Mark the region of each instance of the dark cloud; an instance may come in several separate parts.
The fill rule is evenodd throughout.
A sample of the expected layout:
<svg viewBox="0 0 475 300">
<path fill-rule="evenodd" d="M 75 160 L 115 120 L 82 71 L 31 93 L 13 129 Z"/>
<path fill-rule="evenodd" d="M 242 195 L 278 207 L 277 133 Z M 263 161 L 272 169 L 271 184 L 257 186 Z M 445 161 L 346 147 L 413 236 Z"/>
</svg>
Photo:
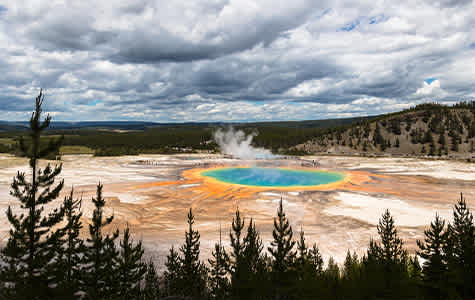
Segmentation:
<svg viewBox="0 0 475 300">
<path fill-rule="evenodd" d="M 93 50 L 98 46 L 110 42 L 116 34 L 112 32 L 100 31 L 94 29 L 91 25 L 93 19 L 87 16 L 78 14 L 67 14 L 59 17 L 57 16 L 51 17 L 42 22 L 38 22 L 29 28 L 28 33 L 29 38 L 34 41 L 35 46 L 51 51 L 82 51 Z"/>
<path fill-rule="evenodd" d="M 463 6 L 474 3 L 473 2 L 473 0 L 440 0 L 435 2 L 441 6 L 444 7 L 450 7 Z"/>
</svg>

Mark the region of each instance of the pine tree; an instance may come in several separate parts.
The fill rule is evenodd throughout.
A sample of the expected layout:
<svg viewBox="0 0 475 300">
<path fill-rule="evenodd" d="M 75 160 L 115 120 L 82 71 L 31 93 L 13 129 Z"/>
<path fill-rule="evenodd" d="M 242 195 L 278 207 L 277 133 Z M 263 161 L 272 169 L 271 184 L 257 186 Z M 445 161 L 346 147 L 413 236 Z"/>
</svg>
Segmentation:
<svg viewBox="0 0 475 300">
<path fill-rule="evenodd" d="M 82 257 L 85 250 L 84 241 L 79 237 L 82 226 L 81 220 L 82 214 L 81 209 L 82 199 L 74 199 L 74 189 L 71 189 L 70 195 L 64 198 L 65 218 L 66 224 L 63 230 L 65 231 L 65 236 L 61 243 L 63 248 L 59 260 L 60 269 L 63 275 L 58 284 L 62 300 L 63 299 L 76 299 L 80 288 L 81 276 L 81 267 Z"/>
<path fill-rule="evenodd" d="M 445 146 L 446 144 L 446 142 L 444 132 L 441 132 L 439 136 L 438 142 L 441 146 L 441 148 Z"/>
<path fill-rule="evenodd" d="M 180 277 L 182 281 L 182 287 L 184 296 L 198 299 L 203 298 L 206 294 L 205 266 L 199 261 L 200 245 L 200 236 L 199 232 L 193 229 L 194 217 L 191 207 L 187 216 L 188 230 L 185 234 L 185 244 L 179 249 L 182 255 L 180 258 L 181 262 Z"/>
<path fill-rule="evenodd" d="M 259 266 L 262 262 L 262 256 L 263 244 L 258 232 L 256 228 L 255 222 L 251 219 L 248 226 L 247 233 L 243 240 L 244 244 L 243 256 L 243 260 L 246 266 L 247 271 L 252 274 L 258 273 Z"/>
<path fill-rule="evenodd" d="M 361 266 L 358 257 L 356 253 L 351 254 L 348 249 L 344 263 L 343 267 L 344 267 L 341 273 L 341 280 L 343 287 L 344 298 L 352 298 L 358 298 L 353 296 L 361 294 L 359 291 L 362 287 L 361 286 Z"/>
<path fill-rule="evenodd" d="M 298 255 L 296 259 L 297 275 L 301 278 L 304 276 L 306 267 L 308 262 L 308 248 L 305 241 L 305 238 L 303 229 L 301 228 L 299 235 L 299 239 L 297 242 L 297 253 Z"/>
<path fill-rule="evenodd" d="M 380 128 L 379 123 L 376 123 L 375 132 L 374 130 L 373 138 L 373 142 L 374 146 L 380 145 L 383 147 L 387 146 L 385 144 L 385 143 L 384 139 L 380 131 Z"/>
<path fill-rule="evenodd" d="M 327 279 L 335 282 L 339 282 L 338 281 L 340 277 L 340 271 L 338 266 L 334 260 L 333 257 L 330 257 L 328 263 L 327 269 L 325 271 L 325 275 Z"/>
<path fill-rule="evenodd" d="M 166 288 L 166 292 L 167 296 L 177 296 L 182 295 L 183 290 L 181 286 L 182 282 L 181 275 L 181 269 L 182 267 L 180 258 L 178 252 L 172 246 L 167 257 L 167 260 L 165 264 L 166 268 L 167 268 L 164 273 L 165 282 Z"/>
<path fill-rule="evenodd" d="M 242 232 L 244 228 L 244 221 L 241 217 L 239 209 L 236 209 L 235 216 L 232 221 L 232 230 L 230 233 L 230 238 L 232 250 L 231 255 L 231 263 L 230 267 L 231 279 L 231 290 L 233 298 L 238 298 L 242 293 L 243 279 L 245 271 L 244 260 L 243 261 L 244 251 L 244 244 L 243 237 L 240 237 L 244 234 Z"/>
<path fill-rule="evenodd" d="M 142 243 L 140 240 L 135 246 L 130 237 L 129 227 L 127 226 L 123 234 L 123 238 L 120 242 L 120 249 L 118 257 L 116 258 L 119 289 L 119 296 L 123 299 L 135 299 L 139 297 L 140 293 L 140 284 L 144 276 L 147 271 L 147 267 L 145 263 L 143 263 L 142 258 L 144 251 L 142 247 Z"/>
<path fill-rule="evenodd" d="M 445 222 L 436 214 L 435 220 L 430 224 L 430 228 L 425 230 L 424 233 L 425 236 L 424 241 L 417 240 L 417 244 L 420 250 L 416 253 L 424 260 L 422 273 L 423 279 L 423 283 L 427 294 L 430 299 L 447 299 L 446 282 L 448 278 L 447 271 L 447 264 L 444 249 L 447 242 L 447 234 L 445 230 Z"/>
<path fill-rule="evenodd" d="M 111 235 L 108 234 L 104 236 L 103 231 L 104 227 L 110 224 L 113 220 L 113 216 L 105 218 L 103 214 L 103 209 L 105 205 L 105 201 L 102 196 L 102 190 L 103 186 L 99 183 L 97 187 L 96 198 L 91 199 L 95 206 L 92 219 L 92 224 L 89 224 L 89 237 L 87 238 L 86 249 L 84 255 L 82 274 L 84 275 L 83 282 L 83 290 L 86 292 L 88 299 L 106 299 L 117 294 L 117 268 L 115 259 L 118 255 L 114 242 L 119 234 L 118 229 Z"/>
<path fill-rule="evenodd" d="M 475 227 L 472 214 L 468 208 L 465 200 L 462 194 L 454 208 L 453 217 L 453 224 L 449 224 L 448 229 L 448 245 L 447 249 L 448 257 L 448 265 L 450 277 L 454 280 L 458 292 L 462 299 L 475 299 Z"/>
<path fill-rule="evenodd" d="M 436 149 L 435 144 L 433 141 L 430 143 L 429 156 L 435 156 L 436 152 Z"/>
<path fill-rule="evenodd" d="M 251 219 L 247 228 L 247 233 L 243 240 L 244 248 L 242 254 L 242 259 L 240 268 L 240 275 L 239 279 L 241 288 L 239 292 L 241 298 L 251 299 L 264 298 L 267 292 L 265 288 L 268 282 L 267 279 L 267 268 L 265 260 L 262 254 L 262 251 L 264 247 L 262 241 L 256 228 L 255 222 Z"/>
<path fill-rule="evenodd" d="M 328 296 L 324 298 L 334 297 L 339 294 L 339 293 L 341 289 L 340 284 L 340 272 L 339 267 L 334 260 L 333 257 L 330 257 L 328 263 L 327 267 L 324 273 L 325 287 L 326 285 Z"/>
<path fill-rule="evenodd" d="M 155 266 L 152 260 L 150 260 L 147 266 L 147 268 L 144 281 L 144 286 L 142 292 L 142 298 L 140 299 L 147 300 L 158 300 L 160 296 L 159 279 Z"/>
<path fill-rule="evenodd" d="M 297 242 L 297 257 L 295 262 L 296 274 L 296 282 L 295 287 L 296 291 L 292 293 L 298 298 L 309 298 L 314 297 L 318 291 L 318 288 L 315 284 L 321 274 L 323 266 L 323 261 L 318 249 L 314 243 L 314 247 L 309 249 L 305 240 L 304 232 L 301 227 L 298 241 Z"/>
<path fill-rule="evenodd" d="M 222 244 L 221 237 L 221 228 L 220 231 L 220 236 L 219 243 L 216 243 L 214 251 L 212 253 L 212 258 L 208 260 L 210 267 L 209 286 L 210 284 L 210 295 L 211 299 L 228 299 L 230 291 L 230 284 L 229 280 L 227 276 L 230 266 L 229 267 L 230 261 L 229 255 L 226 252 Z"/>
<path fill-rule="evenodd" d="M 407 252 L 403 248 L 403 244 L 402 240 L 398 237 L 397 230 L 394 224 L 394 220 L 389 211 L 390 210 L 386 210 L 379 222 L 377 226 L 378 233 L 381 239 L 380 258 L 383 263 L 388 264 L 403 264 L 407 257 Z"/>
<path fill-rule="evenodd" d="M 57 283 L 58 277 L 56 262 L 59 250 L 59 242 L 63 234 L 61 229 L 52 229 L 63 220 L 64 209 L 62 205 L 58 208 L 54 209 L 48 214 L 44 213 L 44 207 L 57 198 L 63 187 L 64 181 L 62 180 L 55 186 L 55 178 L 61 173 L 62 164 L 53 167 L 49 164 L 44 168 L 38 167 L 38 161 L 58 152 L 63 138 L 50 140 L 47 146 L 42 146 L 41 135 L 44 130 L 49 127 L 51 119 L 49 114 L 41 124 L 42 105 L 44 101 L 44 96 L 41 90 L 35 102 L 35 110 L 32 114 L 30 121 L 30 138 L 27 144 L 21 136 L 19 143 L 19 151 L 28 158 L 32 176 L 30 183 L 27 179 L 25 173 L 19 172 L 13 180 L 11 195 L 19 200 L 21 207 L 26 212 L 16 216 L 9 205 L 6 215 L 11 226 L 10 235 L 6 246 L 2 251 L 2 259 L 4 263 L 2 267 L 2 280 L 8 285 L 4 287 L 4 293 L 14 299 L 47 299 L 53 296 L 53 287 Z"/>
<path fill-rule="evenodd" d="M 308 251 L 308 258 L 315 276 L 316 277 L 322 274 L 323 270 L 323 265 L 324 263 L 321 255 L 319 249 L 315 243 Z"/>
<path fill-rule="evenodd" d="M 277 289 L 276 294 L 277 297 L 283 296 L 282 293 L 286 293 L 286 289 L 292 280 L 291 271 L 294 265 L 294 261 L 296 256 L 296 252 L 292 250 L 295 245 L 295 241 L 292 241 L 293 232 L 288 220 L 283 210 L 282 199 L 281 197 L 277 214 L 277 218 L 274 218 L 273 241 L 272 239 L 271 246 L 267 248 L 273 258 L 272 265 L 272 269 L 273 283 Z"/>
<path fill-rule="evenodd" d="M 396 297 L 401 289 L 400 285 L 405 283 L 403 281 L 408 279 L 407 268 L 407 252 L 403 247 L 403 241 L 398 237 L 397 230 L 394 224 L 394 220 L 389 211 L 390 210 L 386 210 L 379 222 L 377 226 L 378 233 L 381 239 L 381 245 L 376 244 L 375 247 L 378 263 L 381 265 L 383 273 L 381 275 L 383 276 L 385 284 L 385 288 L 386 298 Z"/>
<path fill-rule="evenodd" d="M 409 276 L 414 282 L 414 283 L 418 284 L 421 282 L 422 278 L 422 269 L 419 262 L 418 257 L 416 254 L 415 256 L 413 256 L 409 257 L 409 266 L 408 268 Z"/>
<path fill-rule="evenodd" d="M 360 269 L 357 253 L 353 253 L 353 256 L 348 249 L 345 259 L 344 264 L 344 268 L 342 273 L 342 277 L 347 280 L 350 280 L 355 281 L 359 279 L 360 273 L 359 275 Z"/>
</svg>

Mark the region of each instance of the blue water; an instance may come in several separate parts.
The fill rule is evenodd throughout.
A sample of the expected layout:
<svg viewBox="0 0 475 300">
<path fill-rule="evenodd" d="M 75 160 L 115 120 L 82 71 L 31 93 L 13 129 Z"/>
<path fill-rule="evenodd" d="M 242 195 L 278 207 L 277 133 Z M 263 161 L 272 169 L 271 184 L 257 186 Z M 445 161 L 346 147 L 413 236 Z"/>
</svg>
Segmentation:
<svg viewBox="0 0 475 300">
<path fill-rule="evenodd" d="M 344 174 L 333 172 L 327 172 L 273 168 L 222 168 L 203 172 L 201 175 L 214 178 L 219 181 L 227 183 L 252 186 L 275 187 L 309 186 L 313 186 L 317 185 L 326 184 L 342 180 L 344 178 Z"/>
</svg>

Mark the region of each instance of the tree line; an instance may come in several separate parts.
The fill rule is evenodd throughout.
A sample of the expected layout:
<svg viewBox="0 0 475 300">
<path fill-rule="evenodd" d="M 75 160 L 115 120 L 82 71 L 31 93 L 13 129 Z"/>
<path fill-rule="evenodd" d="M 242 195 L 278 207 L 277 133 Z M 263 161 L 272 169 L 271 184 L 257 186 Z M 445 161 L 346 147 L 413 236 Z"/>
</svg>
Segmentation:
<svg viewBox="0 0 475 300">
<path fill-rule="evenodd" d="M 454 207 L 452 222 L 448 223 L 437 216 L 424 233 L 424 239 L 417 242 L 418 250 L 414 256 L 409 254 L 398 234 L 394 219 L 388 210 L 383 214 L 377 226 L 379 239 L 369 241 L 367 252 L 361 257 L 348 251 L 344 264 L 340 266 L 331 257 L 325 265 L 317 244 L 308 244 L 302 227 L 295 238 L 281 200 L 274 221 L 271 244 L 266 249 L 253 220 L 248 220 L 237 210 L 232 220 L 229 237 L 231 248 L 225 249 L 221 235 L 214 247 L 211 257 L 205 262 L 200 259 L 200 234 L 195 228 L 195 217 L 191 208 L 188 213 L 184 244 L 177 248 L 172 247 L 167 255 L 164 274 L 158 274 L 152 261 L 146 261 L 142 243 L 133 241 L 128 227 L 121 233 L 117 230 L 106 235 L 105 228 L 111 224 L 114 216 L 106 216 L 104 210 L 105 204 L 101 183 L 93 200 L 94 208 L 86 239 L 81 238 L 82 199 L 75 199 L 73 191 L 56 207 L 46 209 L 46 205 L 57 199 L 64 185 L 63 181 L 56 180 L 62 169 L 62 165 L 39 167 L 37 161 L 58 150 L 62 139 L 50 139 L 47 145 L 40 143 L 41 133 L 49 126 L 50 116 L 40 123 L 42 96 L 40 92 L 30 123 L 30 143 L 20 142 L 20 148 L 29 159 L 31 178 L 24 173 L 18 171 L 11 185 L 11 195 L 20 202 L 20 212 L 8 208 L 6 214 L 11 226 L 7 243 L 0 254 L 0 298 L 6 299 L 266 299 L 475 299 L 475 227 L 472 215 L 462 194 Z"/>
</svg>

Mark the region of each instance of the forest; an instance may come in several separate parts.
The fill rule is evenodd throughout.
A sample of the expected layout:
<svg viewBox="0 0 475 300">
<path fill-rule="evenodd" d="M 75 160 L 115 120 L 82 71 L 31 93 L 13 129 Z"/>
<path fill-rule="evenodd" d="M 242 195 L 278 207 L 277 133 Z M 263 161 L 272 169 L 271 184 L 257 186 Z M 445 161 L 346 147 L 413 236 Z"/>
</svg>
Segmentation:
<svg viewBox="0 0 475 300">
<path fill-rule="evenodd" d="M 63 148 L 74 147 L 83 147 L 81 152 L 72 152 L 76 154 L 87 153 L 83 149 L 89 149 L 97 156 L 110 156 L 144 154 L 162 154 L 183 153 L 201 151 L 215 152 L 220 150 L 214 141 L 213 134 L 219 128 L 233 127 L 237 130 L 244 130 L 247 134 L 257 133 L 253 141 L 254 146 L 271 149 L 275 153 L 297 153 L 295 149 L 291 149 L 291 147 L 328 132 L 333 128 L 345 127 L 371 118 L 348 118 L 346 119 L 337 119 L 289 122 L 232 123 L 201 123 L 167 124 L 150 123 L 138 124 L 103 122 L 86 122 L 73 126 L 60 122 L 55 127 L 46 129 L 44 133 L 46 139 L 64 135 Z M 22 155 L 15 144 L 26 128 L 11 125 L 2 132 L 0 125 L 0 152 L 8 152 L 18 155 Z"/>
<path fill-rule="evenodd" d="M 253 145 L 271 150 L 274 154 L 291 155 L 304 155 L 318 153 L 326 153 L 331 149 L 336 154 L 383 154 L 439 157 L 454 154 L 475 152 L 475 101 L 459 102 L 452 106 L 448 106 L 435 103 L 425 103 L 402 111 L 376 116 L 356 118 L 303 121 L 245 123 L 195 123 L 173 124 L 113 122 L 85 122 L 76 124 L 61 122 L 43 132 L 46 139 L 64 136 L 63 147 L 55 154 L 93 154 L 97 156 L 111 156 L 145 154 L 161 154 L 190 153 L 199 151 L 218 152 L 219 148 L 215 142 L 213 136 L 217 129 L 231 126 L 248 134 L 254 134 Z M 2 132 L 0 127 L 0 152 L 22 155 L 17 146 L 18 139 L 23 133 L 17 122 Z"/>
<path fill-rule="evenodd" d="M 97 184 L 97 194 L 92 200 L 95 207 L 91 222 L 87 224 L 82 223 L 81 199 L 75 199 L 73 190 L 57 207 L 46 207 L 58 198 L 65 182 L 57 179 L 62 170 L 62 164 L 40 168 L 37 161 L 58 151 L 63 141 L 61 137 L 41 142 L 41 136 L 52 120 L 48 115 L 41 123 L 41 107 L 43 100 L 41 92 L 36 101 L 35 111 L 31 117 L 28 143 L 20 137 L 19 148 L 29 160 L 30 173 L 18 172 L 11 185 L 11 194 L 20 205 L 20 212 L 9 207 L 5 213 L 11 226 L 7 242 L 0 254 L 0 299 L 264 299 L 475 299 L 475 226 L 472 215 L 462 194 L 453 208 L 453 220 L 447 221 L 437 216 L 424 232 L 424 239 L 417 242 L 418 250 L 415 254 L 409 254 L 398 234 L 396 223 L 389 210 L 382 215 L 377 226 L 379 238 L 369 241 L 367 250 L 361 257 L 349 250 L 343 265 L 338 265 L 331 257 L 324 263 L 317 244 L 307 241 L 303 229 L 295 233 L 287 217 L 281 201 L 274 218 L 273 239 L 268 247 L 264 246 L 254 221 L 245 217 L 237 209 L 231 222 L 232 230 L 215 243 L 211 258 L 206 261 L 200 260 L 200 235 L 194 226 L 196 221 L 191 207 L 187 216 L 187 228 L 182 246 L 176 249 L 172 247 L 166 258 L 165 273 L 159 274 L 152 260 L 147 260 L 141 241 L 134 241 L 129 229 L 109 231 L 114 216 L 104 214 L 105 202 L 101 184 Z M 86 225 L 89 233 L 85 239 L 80 236 L 80 229 Z M 223 238 L 229 238 L 231 247 L 227 250 L 223 245 Z"/>
</svg>

